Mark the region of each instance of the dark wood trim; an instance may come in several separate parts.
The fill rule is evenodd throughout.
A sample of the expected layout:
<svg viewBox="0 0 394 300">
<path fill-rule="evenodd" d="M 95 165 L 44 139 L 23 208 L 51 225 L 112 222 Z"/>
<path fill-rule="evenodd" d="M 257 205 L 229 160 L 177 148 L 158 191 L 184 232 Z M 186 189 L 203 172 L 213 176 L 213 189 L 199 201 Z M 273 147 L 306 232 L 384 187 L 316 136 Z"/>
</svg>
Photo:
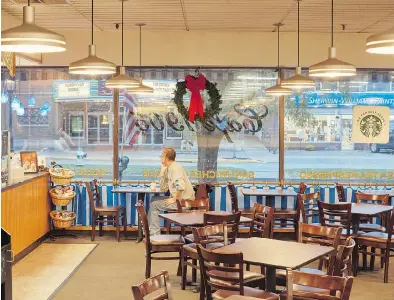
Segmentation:
<svg viewBox="0 0 394 300">
<path fill-rule="evenodd" d="M 279 178 L 280 186 L 283 186 L 285 181 L 284 174 L 284 157 L 285 145 L 284 141 L 285 133 L 285 126 L 284 122 L 285 116 L 285 97 L 280 95 L 279 100 Z M 279 73 L 278 75 L 281 79 L 282 81 L 283 77 L 283 73 L 279 69 Z"/>
</svg>

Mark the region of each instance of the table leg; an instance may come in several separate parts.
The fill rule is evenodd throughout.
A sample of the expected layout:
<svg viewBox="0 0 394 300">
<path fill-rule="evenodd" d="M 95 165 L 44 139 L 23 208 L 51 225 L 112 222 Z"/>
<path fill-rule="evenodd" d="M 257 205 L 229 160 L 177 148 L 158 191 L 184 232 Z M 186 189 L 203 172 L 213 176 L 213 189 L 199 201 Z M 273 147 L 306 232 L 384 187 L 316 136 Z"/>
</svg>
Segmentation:
<svg viewBox="0 0 394 300">
<path fill-rule="evenodd" d="M 266 291 L 269 292 L 275 292 L 276 288 L 276 269 L 275 267 L 267 266 L 266 269 Z"/>
<path fill-rule="evenodd" d="M 138 229 L 138 237 L 136 243 L 140 243 L 143 239 L 143 232 L 141 222 L 140 216 L 138 214 L 138 221 L 137 219 L 138 225 L 137 223 Z M 138 193 L 138 205 L 144 206 L 144 203 L 145 193 Z"/>
<path fill-rule="evenodd" d="M 352 259 L 352 266 L 353 276 L 356 277 L 357 275 L 359 264 L 359 251 L 358 240 L 359 239 L 355 238 L 355 246 L 353 250 Z M 357 233 L 359 229 L 360 219 L 360 215 L 356 214 L 354 215 L 352 215 L 353 231 L 354 235 L 357 234 Z"/>
</svg>

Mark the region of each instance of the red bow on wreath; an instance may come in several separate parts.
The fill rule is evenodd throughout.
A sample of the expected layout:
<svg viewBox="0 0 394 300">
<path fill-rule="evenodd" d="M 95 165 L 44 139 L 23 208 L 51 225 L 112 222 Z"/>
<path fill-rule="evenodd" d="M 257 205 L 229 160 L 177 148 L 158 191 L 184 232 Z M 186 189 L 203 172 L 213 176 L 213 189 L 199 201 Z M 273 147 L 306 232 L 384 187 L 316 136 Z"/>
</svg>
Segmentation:
<svg viewBox="0 0 394 300">
<path fill-rule="evenodd" d="M 189 109 L 189 121 L 194 122 L 195 118 L 195 115 L 199 115 L 202 118 L 204 118 L 204 111 L 202 98 L 200 92 L 200 90 L 205 90 L 206 86 L 206 79 L 202 74 L 198 74 L 200 75 L 196 78 L 190 75 L 187 75 L 185 79 L 186 83 L 186 87 L 190 90 L 191 94 L 191 97 Z"/>
</svg>

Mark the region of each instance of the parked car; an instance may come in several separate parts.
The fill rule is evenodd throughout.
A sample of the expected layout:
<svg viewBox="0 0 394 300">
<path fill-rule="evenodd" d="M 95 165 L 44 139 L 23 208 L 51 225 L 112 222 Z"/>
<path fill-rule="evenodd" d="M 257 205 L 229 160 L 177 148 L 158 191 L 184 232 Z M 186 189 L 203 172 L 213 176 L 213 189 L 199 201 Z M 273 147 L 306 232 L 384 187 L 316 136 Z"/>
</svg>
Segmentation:
<svg viewBox="0 0 394 300">
<path fill-rule="evenodd" d="M 392 130 L 389 137 L 389 142 L 386 144 L 376 144 L 374 143 L 370 144 L 370 149 L 372 153 L 377 153 L 381 151 L 379 150 L 390 150 L 394 151 L 394 130 Z"/>
</svg>

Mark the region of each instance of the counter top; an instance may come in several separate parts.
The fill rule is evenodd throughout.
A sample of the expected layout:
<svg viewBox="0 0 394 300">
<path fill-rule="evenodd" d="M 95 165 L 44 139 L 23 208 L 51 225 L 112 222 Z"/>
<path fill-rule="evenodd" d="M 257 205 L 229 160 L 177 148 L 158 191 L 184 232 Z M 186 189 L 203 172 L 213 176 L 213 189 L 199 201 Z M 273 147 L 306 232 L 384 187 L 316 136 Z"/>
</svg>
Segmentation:
<svg viewBox="0 0 394 300">
<path fill-rule="evenodd" d="M 44 176 L 49 176 L 49 173 L 45 172 L 38 172 L 40 173 L 36 173 L 26 174 L 24 176 L 24 180 L 20 182 L 9 184 L 1 188 L 2 193 L 3 192 L 10 189 L 17 187 L 33 180 Z"/>
</svg>

